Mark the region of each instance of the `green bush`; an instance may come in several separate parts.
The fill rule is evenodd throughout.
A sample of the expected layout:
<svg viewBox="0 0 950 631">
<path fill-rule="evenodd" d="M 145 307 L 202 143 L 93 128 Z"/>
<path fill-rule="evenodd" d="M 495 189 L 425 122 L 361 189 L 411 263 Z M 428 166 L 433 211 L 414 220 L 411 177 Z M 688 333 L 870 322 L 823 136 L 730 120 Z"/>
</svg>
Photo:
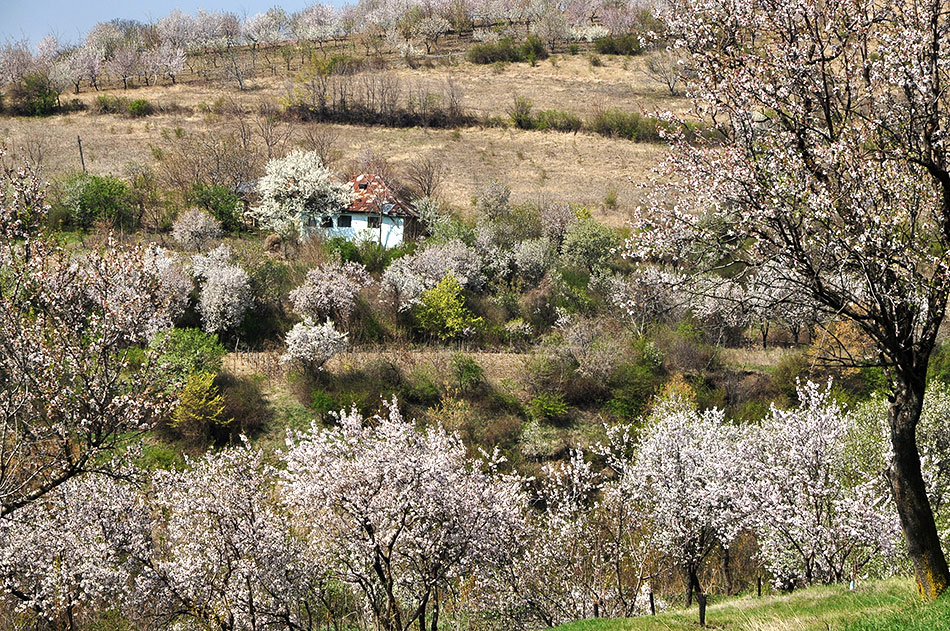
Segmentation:
<svg viewBox="0 0 950 631">
<path fill-rule="evenodd" d="M 799 380 L 803 381 L 807 378 L 810 366 L 807 356 L 802 352 L 795 352 L 782 357 L 773 370 L 772 377 L 774 386 L 791 402 L 797 399 L 797 389 Z"/>
<path fill-rule="evenodd" d="M 469 61 L 476 64 L 490 64 L 502 62 L 521 62 L 528 61 L 533 64 L 548 57 L 549 53 L 540 38 L 531 35 L 521 44 L 517 46 L 510 37 L 503 38 L 496 42 L 488 42 L 476 44 L 469 48 L 467 55 Z"/>
<path fill-rule="evenodd" d="M 219 342 L 217 335 L 206 333 L 196 328 L 177 328 L 158 333 L 151 343 L 153 347 L 162 349 L 160 362 L 170 374 L 183 380 L 194 373 L 201 372 L 215 373 L 221 370 L 222 362 L 226 350 Z"/>
<path fill-rule="evenodd" d="M 112 176 L 99 176 L 83 174 L 77 174 L 68 178 L 63 184 L 59 202 L 71 225 L 78 228 L 87 229 L 97 220 L 109 221 L 115 229 L 133 230 L 137 227 L 138 219 L 134 196 L 127 183 Z"/>
<path fill-rule="evenodd" d="M 266 343 L 282 336 L 291 326 L 290 319 L 284 308 L 284 298 L 294 286 L 289 267 L 280 261 L 262 257 L 250 261 L 245 267 L 249 277 L 253 307 L 246 314 L 240 329 L 241 340 L 253 345 Z"/>
<path fill-rule="evenodd" d="M 230 232 L 237 232 L 241 230 L 242 226 L 243 205 L 240 198 L 232 190 L 225 186 L 208 184 L 200 182 L 194 185 L 188 196 L 189 202 L 204 209 L 221 223 L 223 230 Z"/>
<path fill-rule="evenodd" d="M 607 137 L 616 137 L 639 142 L 656 142 L 661 140 L 659 130 L 661 122 L 656 119 L 633 112 L 627 112 L 617 109 L 606 109 L 597 113 L 590 121 L 587 126 L 591 131 Z"/>
<path fill-rule="evenodd" d="M 324 390 L 319 388 L 313 390 L 309 408 L 319 415 L 323 416 L 331 412 L 336 412 L 340 409 L 336 402 L 335 398 L 330 394 Z"/>
<path fill-rule="evenodd" d="M 544 110 L 539 112 L 534 119 L 534 128 L 541 131 L 547 130 L 551 130 L 563 132 L 576 132 L 580 130 L 582 126 L 582 120 L 574 114 L 558 110 Z"/>
<path fill-rule="evenodd" d="M 614 230 L 590 218 L 578 221 L 565 236 L 562 246 L 562 257 L 565 263 L 584 269 L 592 271 L 602 268 L 608 264 L 614 256 L 614 252 L 620 245 L 620 238 Z"/>
<path fill-rule="evenodd" d="M 634 55 L 639 54 L 642 50 L 639 37 L 634 35 L 629 34 L 621 36 L 609 36 L 595 40 L 594 45 L 595 50 L 600 54 L 611 55 Z"/>
<path fill-rule="evenodd" d="M 463 353 L 454 353 L 451 359 L 451 364 L 452 372 L 459 390 L 463 392 L 472 390 L 483 382 L 484 375 L 484 371 L 474 358 Z"/>
<path fill-rule="evenodd" d="M 544 131 L 549 130 L 568 132 L 576 132 L 582 128 L 582 120 L 574 114 L 558 110 L 544 110 L 532 115 L 532 102 L 525 97 L 516 96 L 509 111 L 509 115 L 515 126 L 521 129 Z"/>
<path fill-rule="evenodd" d="M 130 102 L 127 109 L 128 114 L 134 117 L 144 117 L 153 113 L 154 109 L 150 102 L 144 99 L 137 99 Z"/>
<path fill-rule="evenodd" d="M 573 56 L 578 54 L 580 49 L 579 45 L 575 43 L 571 43 L 568 48 L 569 54 Z"/>
<path fill-rule="evenodd" d="M 521 51 L 520 47 L 516 46 L 511 38 L 505 37 L 496 42 L 487 42 L 476 44 L 470 47 L 467 57 L 470 62 L 477 64 L 490 64 L 500 62 L 519 62 L 524 61 L 524 57 Z"/>
<path fill-rule="evenodd" d="M 526 40 L 522 44 L 520 48 L 524 59 L 533 62 L 545 59 L 549 57 L 549 53 L 542 40 L 538 37 L 534 35 L 529 35 Z"/>
<path fill-rule="evenodd" d="M 665 380 L 662 355 L 653 342 L 645 338 L 640 338 L 633 345 L 633 359 L 619 364 L 613 369 L 608 380 L 609 386 L 609 398 L 605 405 L 606 410 L 615 417 L 625 421 L 632 421 L 643 415 L 649 402 L 662 386 Z"/>
<path fill-rule="evenodd" d="M 374 241 L 364 241 L 356 243 L 344 237 L 332 237 L 324 242 L 324 247 L 328 255 L 339 258 L 343 261 L 362 263 L 370 273 L 381 273 L 392 261 L 412 252 L 416 247 L 414 243 L 405 243 L 392 248 L 387 248 Z"/>
<path fill-rule="evenodd" d="M 536 422 L 555 422 L 564 419 L 568 411 L 568 407 L 561 393 L 541 392 L 529 400 L 526 406 L 526 410 L 530 419 Z"/>
<path fill-rule="evenodd" d="M 441 399 L 441 389 L 428 370 L 417 368 L 409 375 L 407 388 L 404 396 L 407 402 L 418 405 L 429 406 L 435 406 Z"/>
<path fill-rule="evenodd" d="M 515 96 L 513 102 L 512 106 L 509 110 L 509 114 L 515 126 L 521 129 L 534 129 L 534 120 L 531 113 L 532 109 L 532 103 L 530 99 L 522 96 Z"/>
<path fill-rule="evenodd" d="M 25 76 L 21 83 L 12 85 L 8 91 L 12 113 L 24 116 L 47 116 L 56 112 L 58 105 L 58 94 L 53 88 L 48 75 L 41 72 L 35 72 Z"/>
<path fill-rule="evenodd" d="M 127 99 L 113 95 L 106 94 L 96 96 L 92 109 L 93 113 L 100 114 L 122 114 L 129 111 L 129 105 Z"/>
<path fill-rule="evenodd" d="M 481 317 L 477 317 L 466 307 L 461 286 L 454 276 L 447 274 L 437 286 L 424 292 L 416 309 L 416 318 L 421 330 L 444 341 L 458 338 L 481 327 L 483 321 Z"/>
</svg>

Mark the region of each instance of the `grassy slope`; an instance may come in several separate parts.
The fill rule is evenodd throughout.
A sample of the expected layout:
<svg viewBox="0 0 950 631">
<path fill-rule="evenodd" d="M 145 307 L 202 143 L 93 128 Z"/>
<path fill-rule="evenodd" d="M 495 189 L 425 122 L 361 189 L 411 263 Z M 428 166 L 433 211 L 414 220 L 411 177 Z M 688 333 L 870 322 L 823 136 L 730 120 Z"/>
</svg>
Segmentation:
<svg viewBox="0 0 950 631">
<path fill-rule="evenodd" d="M 950 596 L 934 604 L 918 603 L 911 581 L 907 579 L 893 579 L 864 586 L 853 592 L 842 586 L 823 586 L 795 592 L 789 595 L 756 598 L 748 596 L 731 599 L 710 605 L 707 612 L 707 622 L 710 628 L 734 631 L 925 631 L 950 631 Z M 665 613 L 657 616 L 628 619 L 580 621 L 559 627 L 559 631 L 670 631 L 698 629 L 698 609 L 694 608 Z"/>
</svg>

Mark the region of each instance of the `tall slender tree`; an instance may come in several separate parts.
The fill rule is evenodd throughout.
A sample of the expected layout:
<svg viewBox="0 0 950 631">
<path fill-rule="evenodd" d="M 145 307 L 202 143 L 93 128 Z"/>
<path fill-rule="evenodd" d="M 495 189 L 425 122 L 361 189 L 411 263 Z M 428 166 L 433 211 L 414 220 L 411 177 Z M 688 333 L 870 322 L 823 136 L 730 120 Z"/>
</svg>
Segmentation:
<svg viewBox="0 0 950 631">
<path fill-rule="evenodd" d="M 851 321 L 875 344 L 890 385 L 889 426 L 894 455 L 889 468 L 890 483 L 921 595 L 933 599 L 948 587 L 950 576 L 926 493 L 915 434 L 921 413 L 927 369 L 950 293 L 950 157 L 946 141 L 950 125 L 950 97 L 945 88 L 950 57 L 950 2 L 939 0 L 671 0 L 666 19 L 690 70 L 689 90 L 703 119 L 713 121 L 720 143 L 679 143 L 668 163 L 676 181 L 658 189 L 650 210 L 639 215 L 628 250 L 633 256 L 664 257 L 707 269 L 728 263 L 751 271 L 767 262 L 787 271 L 786 281 L 812 298 L 828 314 Z"/>
</svg>

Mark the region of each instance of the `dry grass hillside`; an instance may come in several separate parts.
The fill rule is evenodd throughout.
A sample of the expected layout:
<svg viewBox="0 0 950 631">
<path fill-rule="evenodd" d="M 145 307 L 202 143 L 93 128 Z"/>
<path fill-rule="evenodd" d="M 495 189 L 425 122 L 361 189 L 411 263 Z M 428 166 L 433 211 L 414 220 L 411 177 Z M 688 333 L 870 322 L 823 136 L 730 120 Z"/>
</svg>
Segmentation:
<svg viewBox="0 0 950 631">
<path fill-rule="evenodd" d="M 495 177 L 510 184 L 515 201 L 561 201 L 589 205 L 597 217 L 613 225 L 623 225 L 628 211 L 639 203 L 644 192 L 638 185 L 646 183 L 665 150 L 663 145 L 608 138 L 592 134 L 526 131 L 513 128 L 472 126 L 454 130 L 371 126 L 335 125 L 337 168 L 343 168 L 369 149 L 387 157 L 397 171 L 414 157 L 436 155 L 446 168 L 442 196 L 464 213 L 470 207 L 472 195 L 482 185 Z M 43 152 L 47 177 L 53 178 L 80 168 L 76 136 L 82 137 L 87 169 L 94 173 L 122 174 L 130 164 L 155 164 L 153 149 L 171 135 L 212 129 L 222 121 L 207 112 L 216 103 L 232 100 L 250 112 L 263 103 L 284 104 L 298 69 L 283 69 L 274 76 L 260 75 L 247 80 L 243 91 L 234 83 L 190 78 L 177 84 L 97 91 L 86 88 L 78 95 L 64 95 L 84 102 L 90 110 L 39 118 L 0 117 L 0 140 L 13 148 L 37 144 Z M 645 58 L 601 56 L 596 67 L 589 56 L 560 54 L 531 67 L 528 63 L 476 65 L 463 61 L 409 68 L 402 63 L 389 71 L 413 86 L 439 86 L 450 80 L 462 89 L 464 109 L 478 117 L 505 117 L 515 95 L 530 98 L 536 110 L 559 109 L 587 119 L 601 108 L 617 108 L 631 112 L 650 113 L 660 109 L 686 110 L 687 100 L 670 98 L 664 87 L 643 73 Z M 150 101 L 160 112 L 143 118 L 93 113 L 91 107 L 102 94 Z M 310 123 L 289 123 L 292 127 L 290 146 L 306 136 Z"/>
</svg>

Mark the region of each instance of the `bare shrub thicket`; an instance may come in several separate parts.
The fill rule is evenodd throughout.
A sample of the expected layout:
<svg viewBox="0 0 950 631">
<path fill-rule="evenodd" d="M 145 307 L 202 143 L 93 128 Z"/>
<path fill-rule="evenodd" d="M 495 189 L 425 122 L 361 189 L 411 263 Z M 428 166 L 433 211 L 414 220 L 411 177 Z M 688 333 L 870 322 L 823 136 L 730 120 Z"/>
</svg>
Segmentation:
<svg viewBox="0 0 950 631">
<path fill-rule="evenodd" d="M 189 191 L 195 184 L 204 183 L 215 186 L 224 186 L 234 191 L 240 191 L 260 173 L 263 167 L 264 155 L 255 141 L 255 134 L 249 120 L 243 117 L 228 118 L 221 124 L 202 131 L 188 133 L 178 130 L 166 137 L 159 154 L 162 174 L 169 184 L 182 191 Z"/>
<path fill-rule="evenodd" d="M 415 126 L 445 128 L 472 124 L 476 120 L 463 108 L 461 88 L 450 80 L 436 87 L 418 82 L 407 81 L 390 72 L 363 72 L 358 74 L 344 73 L 338 74 L 316 73 L 309 79 L 297 82 L 290 89 L 290 111 L 303 121 L 330 122 L 397 127 Z"/>
</svg>

